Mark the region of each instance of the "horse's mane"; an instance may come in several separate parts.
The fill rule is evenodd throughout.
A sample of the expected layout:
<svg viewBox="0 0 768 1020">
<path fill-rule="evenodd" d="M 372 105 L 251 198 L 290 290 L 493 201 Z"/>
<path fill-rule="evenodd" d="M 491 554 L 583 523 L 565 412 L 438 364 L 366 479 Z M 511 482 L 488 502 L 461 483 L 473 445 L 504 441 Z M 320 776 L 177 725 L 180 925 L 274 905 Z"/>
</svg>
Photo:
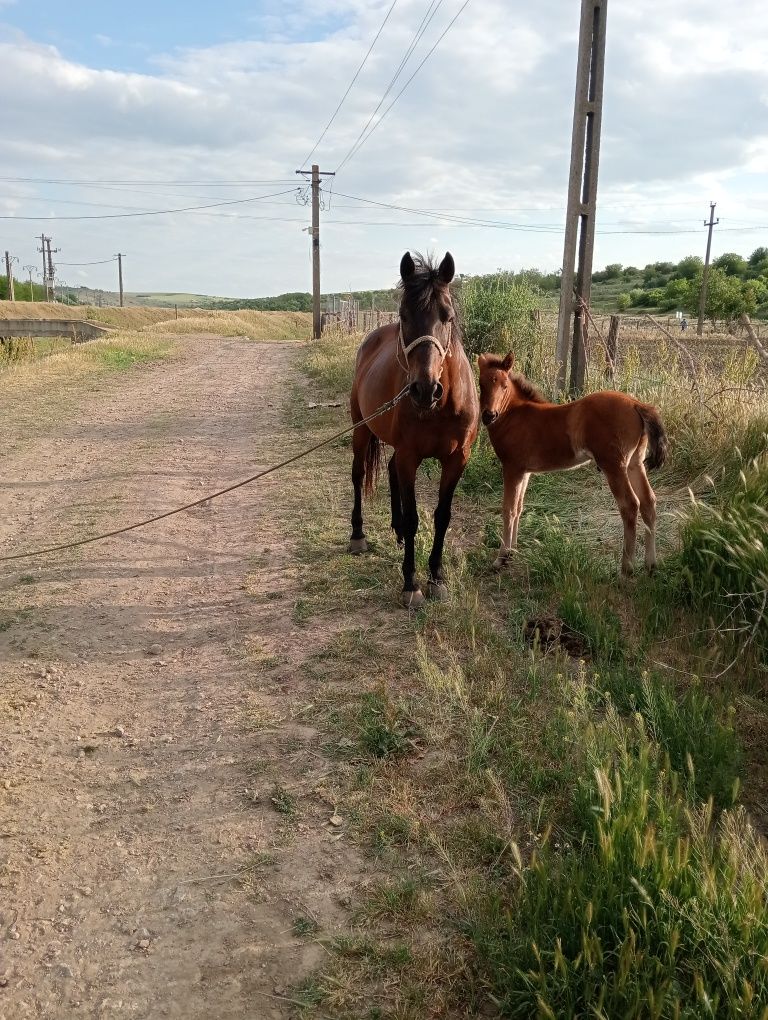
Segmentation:
<svg viewBox="0 0 768 1020">
<path fill-rule="evenodd" d="M 531 402 L 538 403 L 547 403 L 546 399 L 539 389 L 524 376 L 519 373 L 510 373 L 510 378 L 515 384 L 521 397 Z M 505 371 L 504 358 L 500 356 L 488 355 L 485 364 L 490 368 L 497 368 Z"/>
</svg>

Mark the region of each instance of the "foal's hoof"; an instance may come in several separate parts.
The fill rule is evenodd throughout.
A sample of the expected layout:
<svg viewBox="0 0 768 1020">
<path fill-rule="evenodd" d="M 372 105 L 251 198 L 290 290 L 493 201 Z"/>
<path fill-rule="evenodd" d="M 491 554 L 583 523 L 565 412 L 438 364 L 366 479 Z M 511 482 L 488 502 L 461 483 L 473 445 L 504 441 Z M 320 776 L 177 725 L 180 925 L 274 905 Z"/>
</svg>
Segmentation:
<svg viewBox="0 0 768 1020">
<path fill-rule="evenodd" d="M 352 538 L 350 541 L 348 552 L 354 555 L 359 555 L 368 551 L 366 538 L 356 539 Z"/>
<path fill-rule="evenodd" d="M 423 592 L 419 589 L 416 589 L 412 591 L 403 590 L 401 594 L 401 602 L 403 606 L 408 609 L 417 609 L 424 605 L 425 599 Z"/>
<path fill-rule="evenodd" d="M 492 569 L 497 572 L 502 572 L 510 563 L 511 555 L 508 551 L 507 553 L 499 553 L 494 561 L 492 565 Z"/>
<path fill-rule="evenodd" d="M 449 597 L 449 592 L 447 584 L 443 581 L 428 580 L 427 597 L 436 601 L 447 601 Z"/>
</svg>

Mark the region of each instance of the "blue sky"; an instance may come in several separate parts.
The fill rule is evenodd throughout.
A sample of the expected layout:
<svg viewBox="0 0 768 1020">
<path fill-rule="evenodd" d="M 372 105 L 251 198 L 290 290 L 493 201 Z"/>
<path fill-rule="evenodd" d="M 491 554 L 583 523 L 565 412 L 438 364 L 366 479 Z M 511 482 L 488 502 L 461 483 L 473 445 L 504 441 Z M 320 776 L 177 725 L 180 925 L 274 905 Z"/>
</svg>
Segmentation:
<svg viewBox="0 0 768 1020">
<path fill-rule="evenodd" d="M 152 72 L 157 57 L 178 50 L 204 47 L 246 39 L 261 40 L 282 37 L 299 42 L 321 38 L 335 18 L 314 13 L 305 19 L 287 18 L 285 14 L 293 5 L 289 3 L 219 0 L 214 4 L 159 2 L 136 0 L 126 4 L 111 0 L 81 0 L 68 4 L 51 0 L 17 0 L 7 6 L 0 5 L 1 20 L 40 42 L 54 46 L 65 56 L 93 67 L 127 71 Z"/>
<path fill-rule="evenodd" d="M 60 277 L 71 283 L 113 288 L 115 266 L 101 261 L 123 251 L 127 289 L 256 295 L 310 289 L 307 209 L 297 201 L 295 170 L 306 159 L 383 22 L 392 0 L 220 0 L 217 4 L 82 1 L 67 6 L 49 0 L 0 0 L 0 94 L 14 98 L 5 108 L 0 148 L 0 243 L 26 264 L 37 263 L 35 236 L 45 229 L 60 249 Z M 579 5 L 573 0 L 537 0 L 536 5 L 487 0 L 442 0 L 385 105 L 374 112 L 426 14 L 433 9 L 428 0 L 398 0 L 369 58 L 315 155 L 324 169 L 338 168 L 371 117 L 375 130 L 326 186 L 321 242 L 324 291 L 391 285 L 404 249 L 452 250 L 461 273 L 560 265 L 568 168 Z M 768 241 L 768 37 L 761 0 L 741 0 L 738 19 L 717 0 L 635 0 L 609 5 L 606 80 L 595 261 L 637 265 L 703 252 L 709 200 L 718 202 L 713 252 L 749 252 Z M 241 205 L 156 216 L 122 215 L 244 199 Z M 389 103 L 424 57 L 428 60 L 377 127 Z M 461 217 L 495 221 L 491 224 L 458 222 Z M 457 25 L 437 41 L 457 13 Z"/>
</svg>

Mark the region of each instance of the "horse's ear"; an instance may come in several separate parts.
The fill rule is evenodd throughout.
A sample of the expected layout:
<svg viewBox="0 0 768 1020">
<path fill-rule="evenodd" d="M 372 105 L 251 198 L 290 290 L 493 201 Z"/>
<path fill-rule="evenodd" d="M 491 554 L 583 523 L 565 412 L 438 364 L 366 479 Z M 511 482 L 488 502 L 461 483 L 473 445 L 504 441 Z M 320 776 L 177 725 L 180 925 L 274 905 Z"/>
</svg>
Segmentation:
<svg viewBox="0 0 768 1020">
<path fill-rule="evenodd" d="M 447 252 L 440 264 L 438 271 L 438 277 L 441 282 L 445 284 L 450 284 L 455 274 L 455 265 L 453 257 L 450 252 Z"/>
<path fill-rule="evenodd" d="M 503 360 L 502 366 L 505 371 L 509 371 L 514 365 L 515 361 L 515 357 L 514 352 L 509 352 Z"/>
<path fill-rule="evenodd" d="M 482 353 L 477 356 L 477 360 L 478 368 L 482 371 L 487 363 L 489 357 L 487 353 Z"/>
<path fill-rule="evenodd" d="M 415 264 L 410 252 L 406 251 L 401 260 L 400 267 L 400 275 L 402 280 L 404 281 L 411 277 L 415 271 Z"/>
</svg>

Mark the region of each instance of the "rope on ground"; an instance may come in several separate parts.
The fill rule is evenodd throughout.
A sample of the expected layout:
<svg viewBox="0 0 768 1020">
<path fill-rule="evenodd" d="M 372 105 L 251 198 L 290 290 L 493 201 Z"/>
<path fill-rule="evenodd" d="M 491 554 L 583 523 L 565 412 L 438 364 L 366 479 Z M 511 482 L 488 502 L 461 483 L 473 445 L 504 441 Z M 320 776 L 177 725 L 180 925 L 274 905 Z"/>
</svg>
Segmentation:
<svg viewBox="0 0 768 1020">
<path fill-rule="evenodd" d="M 211 501 L 262 478 L 295 462 L 322 448 L 394 408 L 408 392 L 407 384 L 396 396 L 382 405 L 370 415 L 306 449 L 239 482 L 187 504 L 132 524 L 92 537 L 28 552 L 9 555 L 0 557 L 0 563 L 35 557 L 54 552 L 67 550 L 111 538 L 149 525 Z"/>
</svg>

